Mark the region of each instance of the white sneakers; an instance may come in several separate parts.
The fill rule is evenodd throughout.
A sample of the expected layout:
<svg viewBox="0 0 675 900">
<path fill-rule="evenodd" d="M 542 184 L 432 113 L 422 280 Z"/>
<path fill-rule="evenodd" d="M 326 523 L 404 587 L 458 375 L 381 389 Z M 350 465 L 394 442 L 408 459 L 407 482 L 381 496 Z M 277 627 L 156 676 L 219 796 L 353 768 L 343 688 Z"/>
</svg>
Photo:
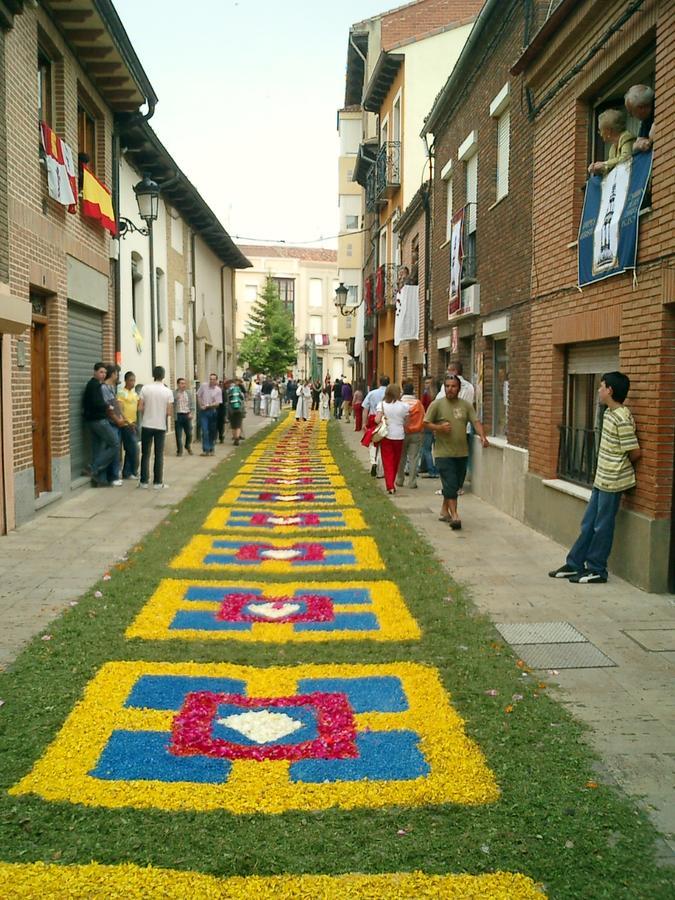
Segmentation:
<svg viewBox="0 0 675 900">
<path fill-rule="evenodd" d="M 155 490 L 159 490 L 166 489 L 170 486 L 169 485 L 165 483 L 162 483 L 158 484 L 153 484 L 153 489 Z"/>
</svg>

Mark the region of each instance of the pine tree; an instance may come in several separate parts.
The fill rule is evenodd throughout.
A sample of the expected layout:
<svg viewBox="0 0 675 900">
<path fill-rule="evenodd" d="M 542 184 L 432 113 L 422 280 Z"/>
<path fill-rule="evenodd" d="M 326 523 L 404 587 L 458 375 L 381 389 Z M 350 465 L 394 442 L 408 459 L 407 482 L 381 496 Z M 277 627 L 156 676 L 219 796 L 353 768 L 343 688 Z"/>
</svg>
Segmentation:
<svg viewBox="0 0 675 900">
<path fill-rule="evenodd" d="M 297 360 L 297 343 L 295 339 L 293 322 L 281 302 L 278 289 L 272 278 L 268 277 L 262 292 L 251 311 L 246 327 L 246 332 L 240 345 L 239 356 L 240 365 L 247 364 L 253 371 L 266 373 L 275 376 L 281 376 Z"/>
</svg>

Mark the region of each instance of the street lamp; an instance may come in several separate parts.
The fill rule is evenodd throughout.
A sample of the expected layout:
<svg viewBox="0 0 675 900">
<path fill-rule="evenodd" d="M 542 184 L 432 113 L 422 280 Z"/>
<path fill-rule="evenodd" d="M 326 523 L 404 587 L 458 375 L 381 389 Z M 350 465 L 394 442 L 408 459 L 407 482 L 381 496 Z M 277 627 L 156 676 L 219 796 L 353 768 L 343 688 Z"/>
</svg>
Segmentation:
<svg viewBox="0 0 675 900">
<path fill-rule="evenodd" d="M 157 183 L 153 181 L 148 173 L 144 173 L 142 180 L 134 186 L 140 217 L 145 221 L 149 240 L 150 295 L 151 333 L 151 364 L 153 371 L 156 365 L 156 310 L 155 306 L 156 284 L 156 276 L 154 262 L 154 249 L 153 222 L 158 218 L 160 188 Z"/>
<path fill-rule="evenodd" d="M 335 298 L 334 303 L 339 312 L 344 316 L 351 316 L 363 301 L 361 300 L 358 304 L 347 306 L 347 300 L 350 290 L 341 281 L 335 292 Z"/>
</svg>

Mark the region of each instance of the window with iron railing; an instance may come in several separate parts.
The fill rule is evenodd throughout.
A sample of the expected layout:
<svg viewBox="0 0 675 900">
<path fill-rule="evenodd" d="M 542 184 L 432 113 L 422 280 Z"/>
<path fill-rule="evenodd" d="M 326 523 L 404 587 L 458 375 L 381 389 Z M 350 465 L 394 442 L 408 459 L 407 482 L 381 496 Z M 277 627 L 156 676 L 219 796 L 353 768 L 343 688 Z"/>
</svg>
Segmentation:
<svg viewBox="0 0 675 900">
<path fill-rule="evenodd" d="M 385 141 L 381 146 L 375 163 L 376 181 L 376 199 L 379 200 L 388 196 L 400 187 L 400 159 L 401 141 Z"/>
<path fill-rule="evenodd" d="M 462 270 L 462 276 L 461 283 L 463 287 L 473 284 L 477 281 L 477 241 L 476 218 L 476 202 L 468 202 L 464 208 L 464 228 L 462 238 L 463 251 Z"/>
</svg>

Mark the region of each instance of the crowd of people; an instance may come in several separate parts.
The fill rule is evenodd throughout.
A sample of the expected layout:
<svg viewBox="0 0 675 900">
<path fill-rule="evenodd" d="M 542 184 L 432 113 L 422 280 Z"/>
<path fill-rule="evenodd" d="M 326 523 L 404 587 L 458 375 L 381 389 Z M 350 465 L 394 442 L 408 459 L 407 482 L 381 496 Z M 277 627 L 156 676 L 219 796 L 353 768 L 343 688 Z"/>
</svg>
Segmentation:
<svg viewBox="0 0 675 900">
<path fill-rule="evenodd" d="M 139 387 L 134 372 L 126 371 L 120 386 L 120 366 L 96 362 L 92 375 L 84 390 L 82 412 L 91 440 L 90 474 L 92 487 L 119 487 L 127 480 L 136 480 L 140 489 L 150 488 L 150 465 L 152 461 L 152 485 L 157 491 L 169 487 L 164 481 L 164 459 L 166 436 L 172 421 L 178 457 L 193 455 L 193 438 L 198 437 L 201 442 L 201 457 L 214 456 L 216 443 L 224 443 L 227 423 L 230 427 L 234 446 L 241 442 L 243 420 L 246 413 L 246 389 L 243 381 L 238 378 L 220 380 L 215 372 L 195 391 L 188 389 L 185 378 L 177 378 L 175 391 L 164 384 L 166 372 L 161 365 L 153 368 L 153 382 Z"/>
</svg>

